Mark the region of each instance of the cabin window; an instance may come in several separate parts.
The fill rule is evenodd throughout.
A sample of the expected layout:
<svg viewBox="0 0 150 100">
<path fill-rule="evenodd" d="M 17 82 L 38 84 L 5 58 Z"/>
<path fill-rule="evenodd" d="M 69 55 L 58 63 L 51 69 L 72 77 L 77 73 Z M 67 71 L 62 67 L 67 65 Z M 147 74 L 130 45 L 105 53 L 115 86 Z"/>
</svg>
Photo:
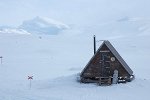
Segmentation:
<svg viewBox="0 0 150 100">
<path fill-rule="evenodd" d="M 111 61 L 114 62 L 115 61 L 115 57 L 111 57 Z"/>
</svg>

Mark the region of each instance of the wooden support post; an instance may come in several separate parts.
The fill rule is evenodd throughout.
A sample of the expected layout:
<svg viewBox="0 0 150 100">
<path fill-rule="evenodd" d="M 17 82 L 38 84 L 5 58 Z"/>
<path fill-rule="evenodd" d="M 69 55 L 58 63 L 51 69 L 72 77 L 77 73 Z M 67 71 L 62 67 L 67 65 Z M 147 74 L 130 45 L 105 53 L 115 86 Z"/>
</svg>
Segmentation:
<svg viewBox="0 0 150 100">
<path fill-rule="evenodd" d="M 101 78 L 100 76 L 98 83 L 99 86 L 101 86 Z"/>
<path fill-rule="evenodd" d="M 109 85 L 113 84 L 112 83 L 111 80 L 111 75 L 109 78 Z"/>
</svg>

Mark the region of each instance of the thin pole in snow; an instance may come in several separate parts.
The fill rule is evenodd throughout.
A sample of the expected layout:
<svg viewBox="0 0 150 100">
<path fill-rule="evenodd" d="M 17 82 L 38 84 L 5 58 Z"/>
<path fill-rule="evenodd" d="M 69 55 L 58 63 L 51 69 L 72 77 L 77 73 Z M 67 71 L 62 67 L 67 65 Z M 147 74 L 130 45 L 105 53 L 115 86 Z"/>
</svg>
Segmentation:
<svg viewBox="0 0 150 100">
<path fill-rule="evenodd" d="M 4 57 L 0 56 L 1 61 L 1 65 L 3 62 L 3 58 Z"/>
<path fill-rule="evenodd" d="M 31 88 L 31 78 L 30 80 L 30 90 Z"/>
<path fill-rule="evenodd" d="M 32 86 L 31 81 L 32 79 L 33 81 L 33 76 L 28 76 L 28 80 L 30 81 L 29 86 L 30 90 L 31 88 L 31 84 Z"/>
</svg>

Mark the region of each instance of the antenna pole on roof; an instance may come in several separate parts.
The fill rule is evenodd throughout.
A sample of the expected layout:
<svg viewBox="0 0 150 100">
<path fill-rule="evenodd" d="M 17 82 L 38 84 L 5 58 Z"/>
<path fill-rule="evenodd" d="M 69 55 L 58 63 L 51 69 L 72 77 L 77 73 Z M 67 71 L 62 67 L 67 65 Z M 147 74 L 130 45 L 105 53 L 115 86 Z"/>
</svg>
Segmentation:
<svg viewBox="0 0 150 100">
<path fill-rule="evenodd" d="M 94 34 L 93 38 L 94 40 L 94 55 L 96 52 L 96 36 Z"/>
</svg>

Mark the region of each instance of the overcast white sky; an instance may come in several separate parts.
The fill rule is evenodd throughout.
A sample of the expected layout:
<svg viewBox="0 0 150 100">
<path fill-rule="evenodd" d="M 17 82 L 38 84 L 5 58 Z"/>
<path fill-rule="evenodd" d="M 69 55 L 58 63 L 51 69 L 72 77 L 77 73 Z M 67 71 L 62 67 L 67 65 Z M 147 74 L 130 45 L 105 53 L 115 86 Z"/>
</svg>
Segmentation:
<svg viewBox="0 0 150 100">
<path fill-rule="evenodd" d="M 149 4 L 150 6 L 150 1 L 148 0 L 0 0 L 0 25 L 10 25 L 15 26 L 19 25 L 25 20 L 30 19 L 37 16 L 49 17 L 66 23 L 73 24 L 78 24 L 80 21 L 80 24 L 92 24 L 103 21 L 115 19 L 126 16 L 133 17 L 150 17 L 149 11 L 150 9 Z"/>
</svg>

